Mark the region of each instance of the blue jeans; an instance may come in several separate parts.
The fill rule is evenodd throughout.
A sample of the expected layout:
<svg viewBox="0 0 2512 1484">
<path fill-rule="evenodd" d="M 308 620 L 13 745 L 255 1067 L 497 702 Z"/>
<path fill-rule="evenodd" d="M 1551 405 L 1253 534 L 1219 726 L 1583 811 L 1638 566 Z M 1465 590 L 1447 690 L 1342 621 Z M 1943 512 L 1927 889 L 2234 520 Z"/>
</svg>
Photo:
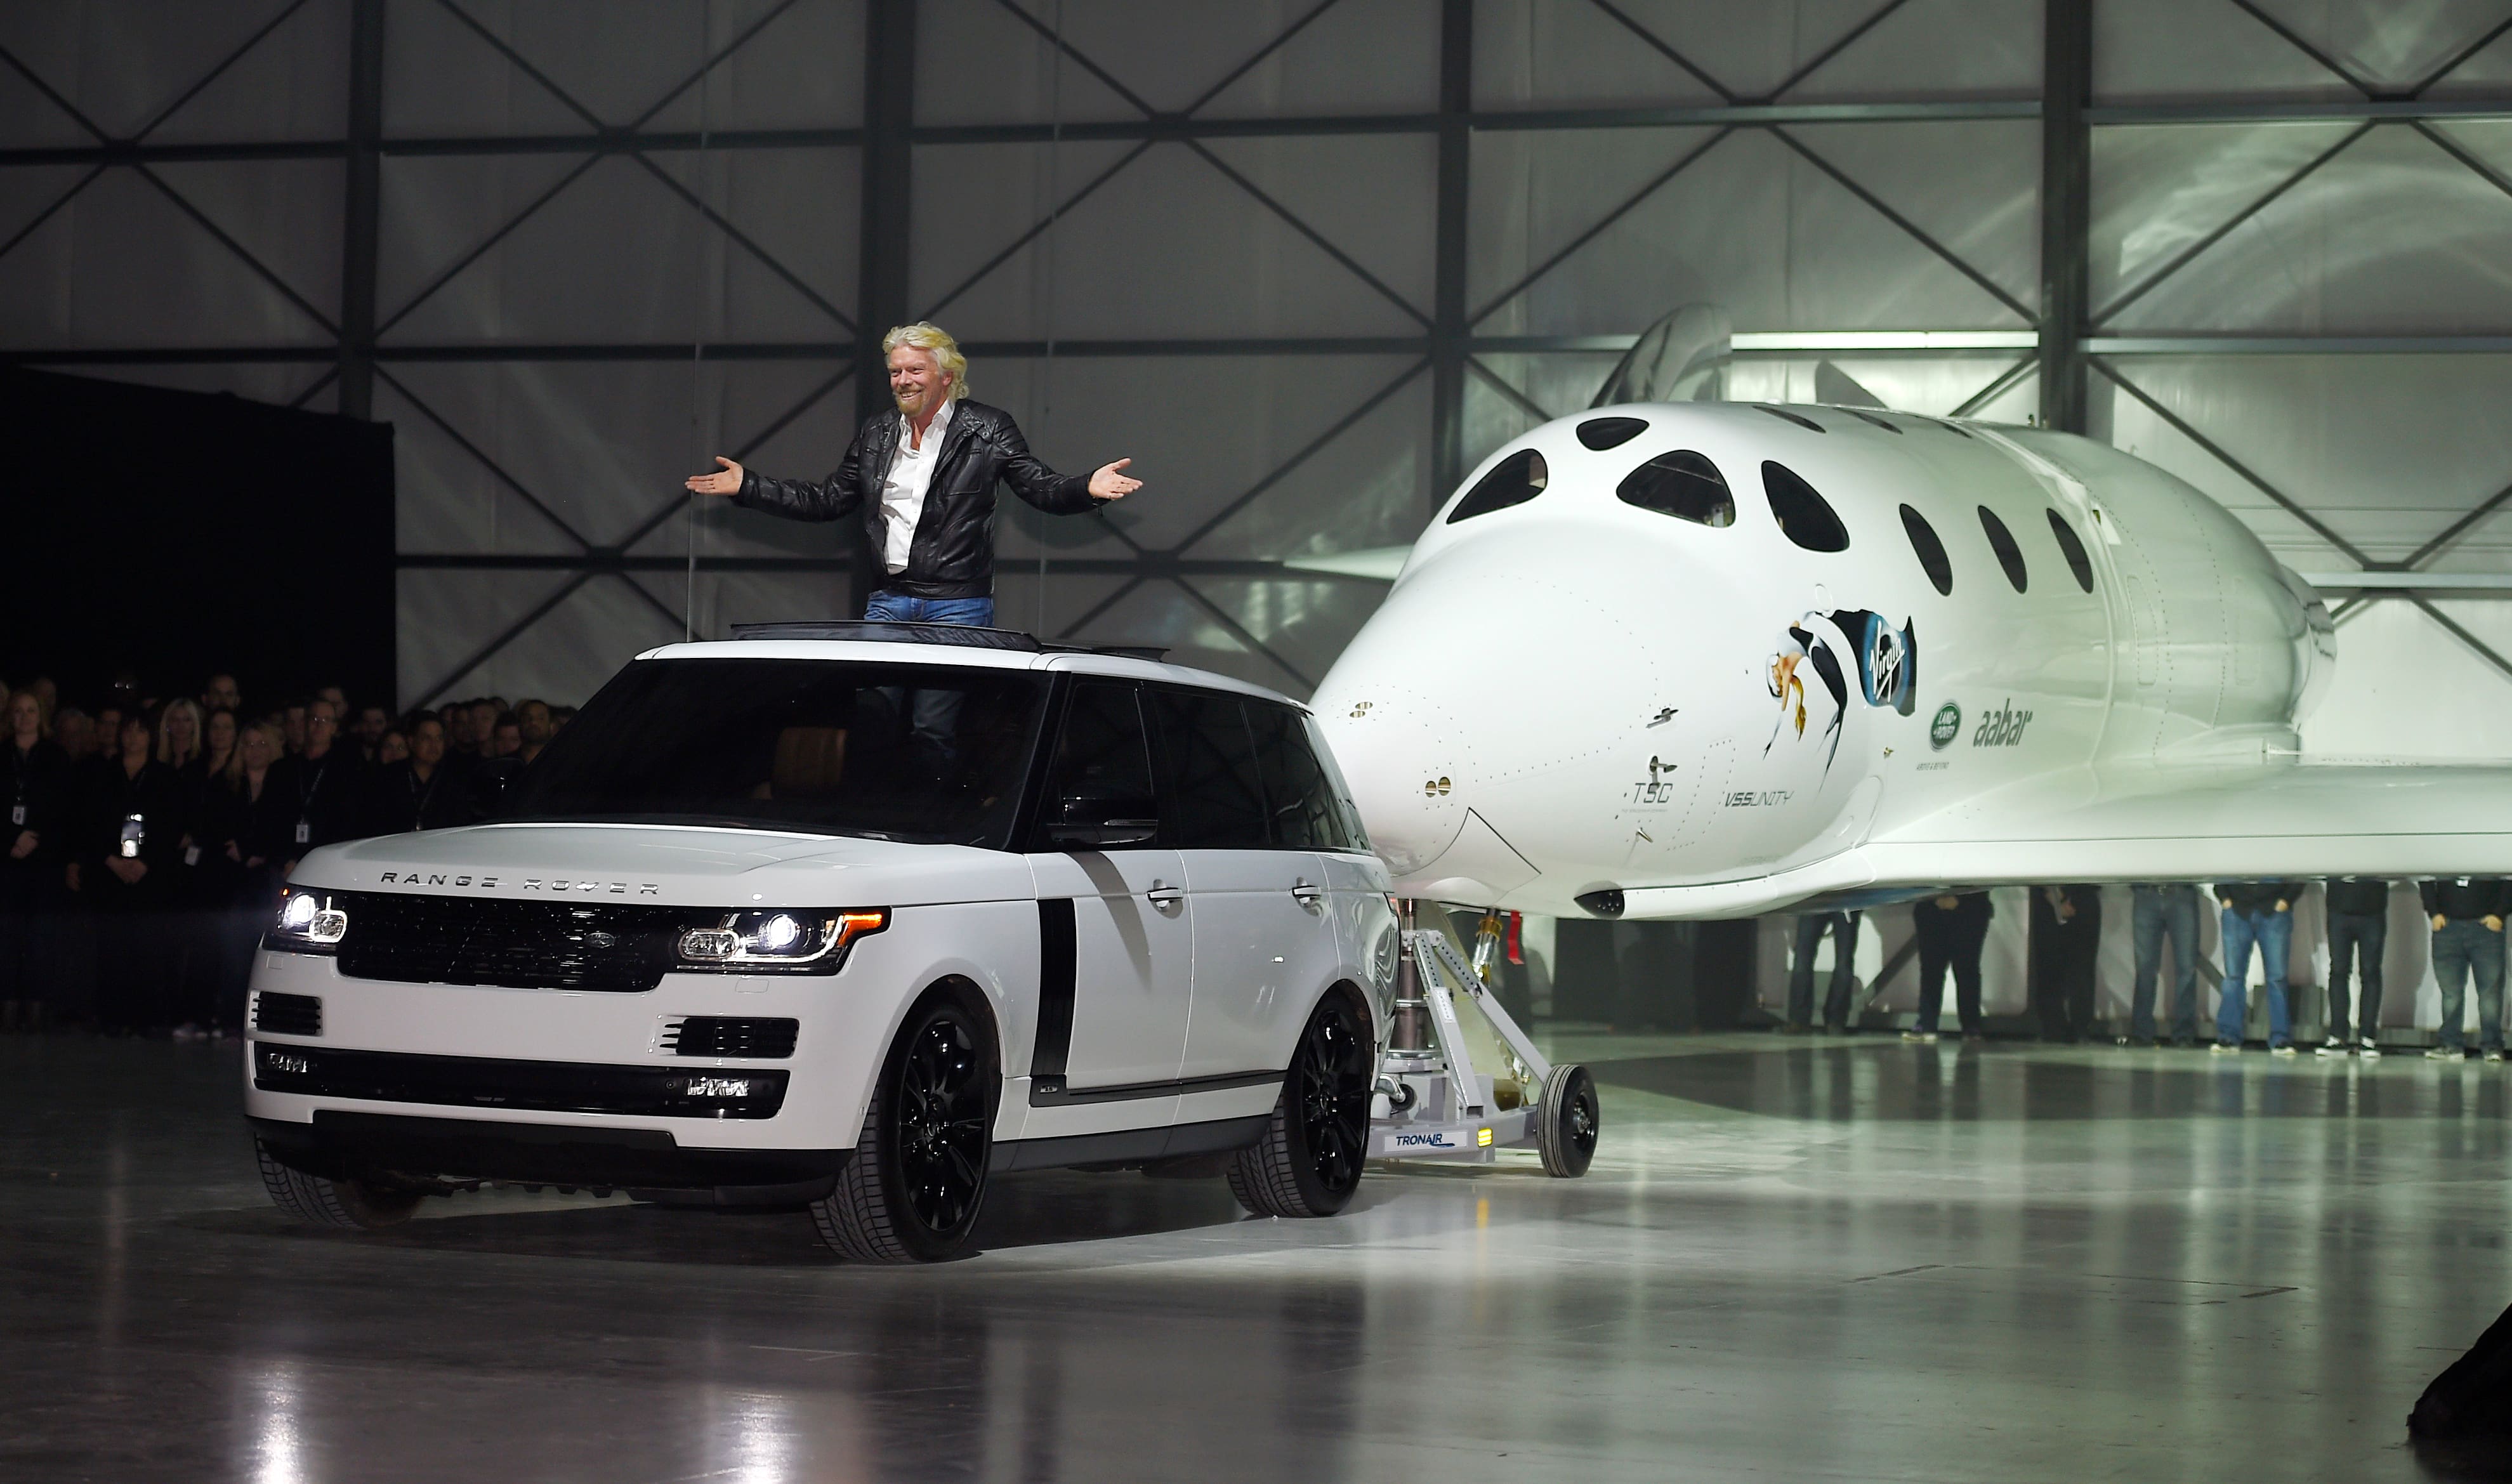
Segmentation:
<svg viewBox="0 0 2512 1484">
<path fill-rule="evenodd" d="M 1814 960 L 1824 932 L 1827 927 L 1833 934 L 1835 963 L 1829 976 L 1824 1021 L 1834 1030 L 1844 1030 L 1849 1019 L 1854 978 L 1854 959 L 1861 914 L 1812 913 L 1800 916 L 1796 923 L 1795 957 L 1788 987 L 1787 1021 L 1798 1026 L 1811 1024 L 1814 1011 Z"/>
<path fill-rule="evenodd" d="M 2473 971 L 2478 994 L 2482 1050 L 2501 1050 L 2502 992 L 2505 967 L 2504 933 L 2488 929 L 2482 921 L 2452 919 L 2432 934 L 2432 963 L 2441 992 L 2442 1017 L 2438 1039 L 2442 1048 L 2454 1051 L 2462 1049 L 2464 999 L 2467 981 Z"/>
<path fill-rule="evenodd" d="M 966 692 L 957 689 L 919 689 L 910 698 L 897 687 L 883 687 L 894 706 L 904 699 L 910 707 L 912 738 L 928 771 L 938 778 L 958 760 L 957 723 Z M 867 600 L 865 614 L 867 620 L 992 628 L 996 604 L 991 596 L 961 599 L 922 599 L 878 589 Z"/>
<path fill-rule="evenodd" d="M 2270 1012 L 2270 1047 L 2286 1046 L 2292 1039 L 2286 982 L 2292 928 L 2291 911 L 2240 913 L 2227 909 L 2220 915 L 2224 971 L 2217 1026 L 2218 1042 L 2238 1045 L 2244 1038 L 2246 1008 L 2245 985 L 2251 951 L 2256 942 L 2261 957 Z"/>
<path fill-rule="evenodd" d="M 986 627 L 994 625 L 995 602 L 991 596 L 960 599 L 922 599 L 878 589 L 868 599 L 864 615 L 867 620 Z"/>
<path fill-rule="evenodd" d="M 2135 948 L 2131 1035 L 2146 1041 L 2156 1038 L 2155 1007 L 2164 940 L 2169 937 L 2177 970 L 2172 1003 L 2175 1038 L 2194 1040 L 2196 1036 L 2199 905 L 2196 887 L 2187 885 L 2151 886 L 2140 884 L 2132 888 L 2133 933 Z"/>
<path fill-rule="evenodd" d="M 2328 914 L 2330 959 L 2328 1036 L 2342 1041 L 2349 1039 L 2350 977 L 2356 958 L 2361 960 L 2361 1010 L 2352 1018 L 2356 1036 L 2365 1041 L 2376 1040 L 2383 994 L 2383 965 L 2387 921 L 2383 914 Z"/>
</svg>

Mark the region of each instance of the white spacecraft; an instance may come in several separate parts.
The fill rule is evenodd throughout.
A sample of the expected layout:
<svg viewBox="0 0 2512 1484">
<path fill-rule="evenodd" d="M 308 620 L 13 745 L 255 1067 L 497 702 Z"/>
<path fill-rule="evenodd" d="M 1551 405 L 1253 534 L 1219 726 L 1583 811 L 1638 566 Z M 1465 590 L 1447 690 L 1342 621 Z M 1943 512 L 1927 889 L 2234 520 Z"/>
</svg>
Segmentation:
<svg viewBox="0 0 2512 1484">
<path fill-rule="evenodd" d="M 2335 632 L 2315 592 L 2209 497 L 2151 464 L 2077 436 L 1863 408 L 1693 402 L 1608 406 L 1545 424 L 1493 452 L 1442 508 L 1313 701 L 1400 893 L 1549 914 L 1707 918 L 1907 898 L 1940 889 L 2045 881 L 2496 874 L 2512 869 L 2512 769 L 2303 763 L 2296 727 L 2332 672 Z"/>
</svg>

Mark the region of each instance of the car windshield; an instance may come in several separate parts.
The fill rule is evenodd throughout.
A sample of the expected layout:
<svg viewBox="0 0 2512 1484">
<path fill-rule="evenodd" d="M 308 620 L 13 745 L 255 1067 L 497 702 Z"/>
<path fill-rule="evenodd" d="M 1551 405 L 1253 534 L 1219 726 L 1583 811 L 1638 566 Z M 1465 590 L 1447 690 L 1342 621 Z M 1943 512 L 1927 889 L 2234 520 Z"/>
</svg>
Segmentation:
<svg viewBox="0 0 2512 1484">
<path fill-rule="evenodd" d="M 652 659 L 632 664 L 599 692 L 520 778 L 502 817 L 525 820 L 620 820 L 722 824 L 922 842 L 1005 846 L 1040 721 L 1048 679 L 1029 671 L 801 660 L 746 659 Z"/>
</svg>

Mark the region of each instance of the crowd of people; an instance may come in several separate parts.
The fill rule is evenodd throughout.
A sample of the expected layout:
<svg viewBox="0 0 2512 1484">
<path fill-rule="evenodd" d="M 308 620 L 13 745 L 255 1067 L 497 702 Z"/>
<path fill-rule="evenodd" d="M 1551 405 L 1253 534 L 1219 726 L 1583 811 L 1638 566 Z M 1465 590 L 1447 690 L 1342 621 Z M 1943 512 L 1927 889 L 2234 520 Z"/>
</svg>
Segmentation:
<svg viewBox="0 0 2512 1484">
<path fill-rule="evenodd" d="M 232 675 L 216 674 L 194 696 L 149 697 L 128 677 L 84 703 L 64 702 L 48 678 L 0 689 L 0 795 L 9 801 L 8 849 L 0 857 L 0 1033 L 77 1027 L 122 1035 L 223 1036 L 241 1029 L 252 952 L 295 863 L 313 847 L 367 836 L 469 823 L 492 811 L 508 786 L 572 716 L 572 708 L 485 696 L 395 717 L 385 705 L 355 705 L 337 684 L 272 706 L 248 707 Z"/>
<path fill-rule="evenodd" d="M 2441 1017 L 2430 1060 L 2464 1061 L 2466 994 L 2476 988 L 2481 1059 L 2504 1062 L 2503 990 L 2506 978 L 2506 922 L 2512 918 L 2512 879 L 2440 878 L 2415 883 L 2431 934 L 2431 961 L 2441 993 Z M 2242 1050 L 2252 1006 L 2247 978 L 2254 952 L 2260 959 L 2270 1055 L 2298 1055 L 2287 989 L 2296 906 L 2311 883 L 2295 879 L 2214 883 L 2223 962 L 2206 1044 L 2218 1055 Z M 2331 962 L 2321 1056 L 2378 1059 L 2391 881 L 2344 877 L 2322 883 Z M 2130 888 L 2135 963 L 2129 1023 L 2116 1041 L 2134 1049 L 2161 1044 L 2156 1013 L 2167 942 L 2177 970 L 2170 1045 L 2193 1048 L 2201 1043 L 2201 887 L 2184 883 L 2136 883 Z M 2093 1034 L 2101 907 L 2099 887 L 2082 882 L 2030 889 L 2030 1005 L 2045 1039 L 2073 1043 Z M 1938 1040 L 1945 978 L 1953 978 L 1958 1025 L 1966 1042 L 1982 1039 L 1982 955 L 1992 911 L 1986 891 L 1924 898 L 1912 909 L 1921 982 L 1920 1008 L 1904 1040 Z M 1853 963 L 1860 913 L 1813 913 L 1798 918 L 1784 1034 L 1846 1030 L 1852 1016 Z M 1818 947 L 1826 932 L 1834 937 L 1834 963 L 1820 1024 L 1815 1020 L 1814 970 Z"/>
</svg>

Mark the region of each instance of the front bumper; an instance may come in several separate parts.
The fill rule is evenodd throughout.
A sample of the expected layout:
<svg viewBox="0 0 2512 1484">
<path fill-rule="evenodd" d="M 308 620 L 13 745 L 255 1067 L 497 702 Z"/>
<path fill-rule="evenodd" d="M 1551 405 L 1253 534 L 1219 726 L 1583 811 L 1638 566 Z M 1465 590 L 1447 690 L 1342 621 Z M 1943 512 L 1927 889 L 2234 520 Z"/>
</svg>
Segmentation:
<svg viewBox="0 0 2512 1484">
<path fill-rule="evenodd" d="M 743 1206 L 798 1203 L 827 1195 L 850 1152 L 844 1149 L 765 1151 L 684 1146 L 664 1129 L 552 1125 L 325 1110 L 303 1122 L 252 1117 L 253 1130 L 274 1156 L 294 1168 L 336 1178 L 371 1178 L 382 1173 L 423 1180 L 444 1177 L 626 1190 L 632 1194 L 686 1204 Z"/>
</svg>

